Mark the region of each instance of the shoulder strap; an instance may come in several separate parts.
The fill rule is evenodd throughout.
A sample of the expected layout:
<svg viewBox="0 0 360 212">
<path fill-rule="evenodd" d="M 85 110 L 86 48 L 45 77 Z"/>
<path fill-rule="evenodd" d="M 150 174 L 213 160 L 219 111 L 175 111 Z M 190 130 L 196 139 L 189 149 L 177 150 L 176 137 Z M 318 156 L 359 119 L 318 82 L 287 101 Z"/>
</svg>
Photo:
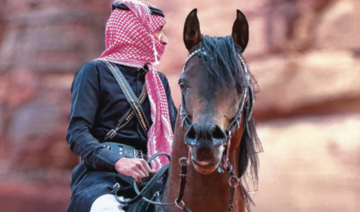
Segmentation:
<svg viewBox="0 0 360 212">
<path fill-rule="evenodd" d="M 149 125 L 147 120 L 145 116 L 140 103 L 137 97 L 134 93 L 127 81 L 121 72 L 118 68 L 118 67 L 107 61 L 105 62 L 110 70 L 114 76 L 118 84 L 125 96 L 132 109 L 132 110 L 135 114 L 145 134 L 147 134 L 148 128 L 149 130 Z"/>
<path fill-rule="evenodd" d="M 132 108 L 129 108 L 129 109 L 121 119 L 119 120 L 117 125 L 115 129 L 111 129 L 106 135 L 104 139 L 105 141 L 109 139 L 111 139 L 117 135 L 117 131 L 118 132 L 128 124 L 130 120 L 134 117 L 135 113 Z M 145 100 L 147 95 L 146 88 L 144 85 L 142 91 L 138 98 L 140 103 L 141 103 L 142 105 Z"/>
</svg>

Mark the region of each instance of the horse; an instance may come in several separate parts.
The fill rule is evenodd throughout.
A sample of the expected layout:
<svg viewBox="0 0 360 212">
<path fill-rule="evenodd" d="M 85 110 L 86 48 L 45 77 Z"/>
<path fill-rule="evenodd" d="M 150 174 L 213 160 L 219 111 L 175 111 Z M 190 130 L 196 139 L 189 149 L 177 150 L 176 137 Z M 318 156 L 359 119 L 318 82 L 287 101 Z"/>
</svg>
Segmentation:
<svg viewBox="0 0 360 212">
<path fill-rule="evenodd" d="M 161 206 L 165 212 L 177 212 L 182 210 L 198 212 L 211 212 L 232 211 L 237 212 L 250 211 L 250 207 L 253 203 L 247 189 L 246 176 L 252 177 L 253 183 L 257 186 L 259 161 L 257 153 L 262 150 L 261 144 L 256 131 L 255 124 L 252 114 L 254 99 L 253 86 L 256 82 L 249 70 L 242 55 L 248 44 L 249 38 L 249 27 L 247 19 L 241 11 L 237 9 L 237 16 L 234 23 L 231 36 L 221 37 L 202 36 L 196 8 L 188 14 L 185 22 L 183 36 L 184 43 L 189 53 L 179 80 L 179 84 L 182 94 L 182 101 L 176 123 L 169 174 L 163 196 L 163 202 L 174 202 L 179 207 Z M 177 189 L 180 180 L 182 189 L 179 195 Z M 187 174 L 179 171 L 188 166 Z M 186 181 L 185 187 L 184 177 Z"/>
</svg>

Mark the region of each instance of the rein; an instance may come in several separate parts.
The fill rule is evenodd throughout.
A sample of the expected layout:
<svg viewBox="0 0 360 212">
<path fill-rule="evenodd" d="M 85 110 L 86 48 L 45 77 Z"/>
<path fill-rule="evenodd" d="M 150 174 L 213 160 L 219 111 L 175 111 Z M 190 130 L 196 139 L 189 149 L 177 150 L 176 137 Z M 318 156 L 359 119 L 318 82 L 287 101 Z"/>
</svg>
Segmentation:
<svg viewBox="0 0 360 212">
<path fill-rule="evenodd" d="M 117 192 L 120 188 L 120 184 L 116 183 L 113 187 L 112 193 L 114 194 L 116 200 L 120 203 L 126 205 L 133 203 L 141 199 L 151 204 L 161 206 L 172 206 L 174 205 L 181 209 L 185 210 L 187 212 L 193 212 L 188 208 L 187 208 L 185 204 L 182 200 L 184 193 L 186 182 L 187 166 L 188 166 L 186 157 L 179 160 L 181 167 L 181 171 L 180 175 L 181 177 L 180 184 L 180 188 L 178 198 L 172 203 L 163 203 L 159 201 L 154 201 L 153 199 L 160 196 L 159 192 L 156 192 L 151 200 L 146 198 L 145 195 L 150 192 L 151 188 L 156 184 L 169 168 L 169 164 L 168 164 L 160 169 L 146 185 L 141 192 L 135 180 L 133 185 L 134 189 L 137 194 L 137 196 L 130 200 L 122 200 L 117 196 Z M 170 161 L 171 157 L 165 153 L 157 153 L 147 160 L 148 165 L 152 160 L 161 155 L 166 155 Z M 182 204 L 181 206 L 178 204 Z"/>
</svg>

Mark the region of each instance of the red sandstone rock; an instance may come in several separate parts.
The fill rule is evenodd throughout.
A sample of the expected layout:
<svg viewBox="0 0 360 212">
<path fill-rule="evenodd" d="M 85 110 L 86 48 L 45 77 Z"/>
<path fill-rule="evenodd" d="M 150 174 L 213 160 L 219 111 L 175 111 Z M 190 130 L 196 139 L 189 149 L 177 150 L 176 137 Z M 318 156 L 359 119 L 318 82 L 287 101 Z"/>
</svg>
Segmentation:
<svg viewBox="0 0 360 212">
<path fill-rule="evenodd" d="M 259 154 L 261 164 L 259 177 L 260 181 L 258 193 L 252 195 L 256 204 L 253 208 L 253 212 L 270 211 L 309 211 L 313 212 L 322 211 L 334 212 L 341 211 L 358 211 L 360 208 L 357 200 L 360 195 L 359 172 L 360 130 L 360 118 L 359 114 L 334 114 L 327 116 L 310 117 L 310 116 L 290 119 L 274 120 L 258 125 L 258 133 L 263 142 L 264 152 Z"/>
<path fill-rule="evenodd" d="M 360 16 L 359 12 L 360 7 L 360 3 L 357 1 L 338 1 L 325 10 L 322 15 L 320 20 L 319 25 L 315 31 L 316 33 L 316 46 L 320 48 L 341 49 L 345 50 L 352 49 L 360 49 L 360 42 L 358 42 L 360 33 L 360 26 L 359 28 Z"/>
</svg>

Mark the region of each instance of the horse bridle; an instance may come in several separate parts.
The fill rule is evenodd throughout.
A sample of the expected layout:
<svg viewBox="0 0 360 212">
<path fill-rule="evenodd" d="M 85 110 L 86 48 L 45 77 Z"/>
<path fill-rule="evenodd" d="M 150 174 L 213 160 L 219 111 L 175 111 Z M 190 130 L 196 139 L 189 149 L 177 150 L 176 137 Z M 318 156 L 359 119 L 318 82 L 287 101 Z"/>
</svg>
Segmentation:
<svg viewBox="0 0 360 212">
<path fill-rule="evenodd" d="M 222 140 L 223 145 L 228 148 L 225 148 L 224 152 L 227 151 L 225 161 L 223 161 L 223 168 L 227 169 L 228 154 L 228 150 L 230 146 L 230 141 L 232 136 L 235 132 L 240 126 L 242 118 L 242 114 L 246 103 L 247 104 L 246 111 L 245 115 L 246 119 L 244 122 L 244 126 L 246 129 L 249 136 L 251 137 L 248 123 L 250 122 L 252 116 L 254 101 L 254 95 L 252 86 L 250 82 L 250 73 L 247 68 L 247 66 L 244 61 L 242 57 L 238 54 L 239 60 L 246 74 L 246 78 L 248 86 L 244 93 L 237 112 L 233 120 L 229 125 L 225 131 L 226 138 Z M 184 96 L 182 92 L 182 100 L 180 108 L 180 117 L 182 121 L 182 126 L 186 131 L 191 127 L 192 121 L 189 117 L 186 111 L 186 104 Z M 182 73 L 184 73 L 187 64 L 190 59 L 196 55 L 201 54 L 207 54 L 201 49 L 197 49 L 190 54 L 185 61 Z M 189 145 L 191 143 L 187 143 L 185 139 L 185 144 Z M 249 97 L 249 101 L 246 101 L 248 95 Z"/>
<path fill-rule="evenodd" d="M 218 167 L 218 172 L 223 173 L 225 168 L 231 176 L 229 179 L 229 184 L 231 188 L 231 198 L 230 203 L 228 209 L 230 212 L 233 208 L 233 201 L 236 187 L 240 184 L 240 180 L 241 176 L 237 177 L 234 172 L 232 164 L 228 160 L 232 136 L 235 132 L 240 126 L 242 119 L 242 114 L 246 104 L 247 104 L 245 114 L 246 120 L 244 120 L 244 127 L 250 138 L 251 136 L 249 126 L 249 122 L 251 121 L 254 103 L 254 95 L 253 88 L 250 82 L 250 73 L 244 60 L 240 54 L 237 54 L 239 60 L 245 72 L 246 76 L 247 88 L 244 93 L 237 112 L 233 120 L 229 125 L 225 131 L 226 138 L 222 141 L 224 148 L 222 159 Z M 182 92 L 182 100 L 180 108 L 180 117 L 182 121 L 182 127 L 187 131 L 192 126 L 192 121 L 189 117 L 186 111 L 186 104 L 184 95 Z M 199 54 L 206 54 L 206 52 L 200 48 L 191 53 L 187 58 L 183 67 L 182 73 L 184 73 L 187 64 L 190 59 Z M 190 165 L 190 152 L 188 158 L 181 158 L 180 163 L 182 166 L 182 171 L 184 168 L 184 164 Z M 182 202 L 184 210 L 189 211 L 181 200 L 182 196 L 180 194 L 175 202 L 177 203 Z M 182 177 L 181 182 L 184 177 L 186 182 L 186 174 L 180 176 Z M 247 102 L 246 100 L 249 95 L 249 99 Z M 189 144 L 185 140 L 185 144 Z"/>
</svg>

